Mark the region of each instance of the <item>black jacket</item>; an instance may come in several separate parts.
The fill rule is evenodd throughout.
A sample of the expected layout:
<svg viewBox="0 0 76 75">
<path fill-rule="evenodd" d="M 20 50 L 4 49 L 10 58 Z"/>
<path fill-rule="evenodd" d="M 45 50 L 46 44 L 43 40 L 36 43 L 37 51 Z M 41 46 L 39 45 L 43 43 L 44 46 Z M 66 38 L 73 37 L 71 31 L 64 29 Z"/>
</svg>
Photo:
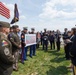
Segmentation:
<svg viewBox="0 0 76 75">
<path fill-rule="evenodd" d="M 76 35 L 75 35 L 72 40 L 73 40 L 72 43 L 70 50 L 70 54 L 73 65 L 75 65 L 76 67 Z"/>
<path fill-rule="evenodd" d="M 49 35 L 49 41 L 54 41 L 55 39 L 56 38 L 52 35 Z"/>
</svg>

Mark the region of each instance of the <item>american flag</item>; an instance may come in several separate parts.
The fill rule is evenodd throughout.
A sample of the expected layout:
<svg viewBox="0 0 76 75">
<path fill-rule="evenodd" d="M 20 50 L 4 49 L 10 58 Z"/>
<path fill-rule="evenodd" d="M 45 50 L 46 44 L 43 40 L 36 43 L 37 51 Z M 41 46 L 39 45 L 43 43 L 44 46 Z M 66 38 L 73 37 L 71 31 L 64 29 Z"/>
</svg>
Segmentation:
<svg viewBox="0 0 76 75">
<path fill-rule="evenodd" d="M 1 1 L 0 3 L 0 15 L 1 15 L 7 18 L 8 20 L 10 17 L 10 11 Z"/>
</svg>

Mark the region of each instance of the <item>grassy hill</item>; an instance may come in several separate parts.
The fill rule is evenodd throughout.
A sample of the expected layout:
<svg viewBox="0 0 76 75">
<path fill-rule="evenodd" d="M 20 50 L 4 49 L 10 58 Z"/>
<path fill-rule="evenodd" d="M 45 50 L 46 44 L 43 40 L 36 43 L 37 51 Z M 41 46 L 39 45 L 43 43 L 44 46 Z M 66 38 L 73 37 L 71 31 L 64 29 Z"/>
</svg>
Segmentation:
<svg viewBox="0 0 76 75">
<path fill-rule="evenodd" d="M 58 52 L 55 50 L 51 50 L 49 49 L 46 53 L 43 49 L 42 51 L 42 48 L 38 48 L 40 49 L 37 49 L 37 53 L 35 54 L 38 56 L 33 56 L 33 58 L 30 58 L 28 55 L 28 61 L 25 61 L 25 64 L 23 64 L 19 63 L 19 71 L 17 72 L 13 72 L 13 74 L 11 75 L 71 75 L 71 71 L 66 67 L 70 65 L 70 61 L 66 60 L 65 60 L 64 56 L 64 52 L 63 47 L 60 52 Z"/>
</svg>

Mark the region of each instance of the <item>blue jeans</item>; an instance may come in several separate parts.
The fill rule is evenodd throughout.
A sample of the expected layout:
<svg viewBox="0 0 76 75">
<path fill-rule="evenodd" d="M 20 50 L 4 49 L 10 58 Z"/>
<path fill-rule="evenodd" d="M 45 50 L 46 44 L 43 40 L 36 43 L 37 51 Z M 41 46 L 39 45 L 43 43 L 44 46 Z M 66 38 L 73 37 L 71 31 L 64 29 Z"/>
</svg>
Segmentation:
<svg viewBox="0 0 76 75">
<path fill-rule="evenodd" d="M 28 50 L 27 49 L 29 48 L 25 47 L 24 46 L 24 50 L 23 59 L 26 60 L 27 60 L 27 52 Z"/>
<path fill-rule="evenodd" d="M 34 44 L 33 47 L 33 55 L 36 55 L 36 44 Z"/>
<path fill-rule="evenodd" d="M 32 57 L 33 53 L 33 45 L 31 45 L 30 48 L 30 57 Z"/>
</svg>

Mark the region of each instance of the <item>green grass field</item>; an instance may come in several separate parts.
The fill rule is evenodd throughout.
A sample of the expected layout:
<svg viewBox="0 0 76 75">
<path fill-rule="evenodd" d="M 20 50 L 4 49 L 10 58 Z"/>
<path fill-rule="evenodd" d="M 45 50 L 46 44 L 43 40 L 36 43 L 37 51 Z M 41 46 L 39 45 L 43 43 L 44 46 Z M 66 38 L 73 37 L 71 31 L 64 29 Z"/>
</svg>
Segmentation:
<svg viewBox="0 0 76 75">
<path fill-rule="evenodd" d="M 30 58 L 28 55 L 28 60 L 27 62 L 26 60 L 24 65 L 20 63 L 19 64 L 19 71 L 17 72 L 13 72 L 13 74 L 11 75 L 70 75 L 73 73 L 66 67 L 70 65 L 70 61 L 66 60 L 65 61 L 64 55 L 64 51 L 62 48 L 60 52 L 58 52 L 55 50 L 51 50 L 49 49 L 46 53 L 43 49 L 42 51 L 42 48 L 39 48 L 37 51 L 36 55 L 38 56 L 33 56 L 33 58 Z"/>
</svg>

